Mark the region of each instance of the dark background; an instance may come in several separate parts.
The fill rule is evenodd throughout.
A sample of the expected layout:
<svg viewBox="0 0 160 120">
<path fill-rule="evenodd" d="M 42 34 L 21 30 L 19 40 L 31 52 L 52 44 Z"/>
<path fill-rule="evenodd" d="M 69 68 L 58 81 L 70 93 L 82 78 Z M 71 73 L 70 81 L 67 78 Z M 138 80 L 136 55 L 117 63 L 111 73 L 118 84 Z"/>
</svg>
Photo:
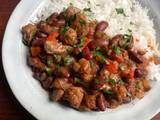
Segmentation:
<svg viewBox="0 0 160 120">
<path fill-rule="evenodd" d="M 0 116 L 0 120 L 35 120 L 35 118 L 26 111 L 18 102 L 12 93 L 12 92 L 8 85 L 3 69 L 2 64 L 2 60 L 0 59 Z M 16 6 L 20 0 L 0 0 L 0 48 L 2 47 L 3 36 L 9 17 Z M 153 120 L 160 120 L 160 114 L 159 114 L 152 119 Z M 1 54 L 1 49 L 0 50 L 0 52 Z M 0 56 L 1 59 L 1 55 L 0 53 Z"/>
</svg>

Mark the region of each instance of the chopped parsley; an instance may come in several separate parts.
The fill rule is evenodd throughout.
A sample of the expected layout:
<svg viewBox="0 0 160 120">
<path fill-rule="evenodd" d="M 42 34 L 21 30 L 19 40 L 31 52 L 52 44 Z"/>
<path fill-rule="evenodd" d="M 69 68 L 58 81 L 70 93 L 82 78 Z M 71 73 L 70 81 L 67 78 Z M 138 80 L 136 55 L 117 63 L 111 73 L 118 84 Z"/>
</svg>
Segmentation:
<svg viewBox="0 0 160 120">
<path fill-rule="evenodd" d="M 62 35 L 63 35 L 68 31 L 68 27 L 63 27 L 65 28 L 61 28 L 60 33 Z"/>
<path fill-rule="evenodd" d="M 129 92 L 125 93 L 128 95 L 126 96 L 132 97 L 132 94 Z"/>
<path fill-rule="evenodd" d="M 72 15 L 69 19 L 67 23 L 67 26 L 71 26 L 73 22 L 74 21 L 75 21 L 77 16 L 76 15 L 75 13 L 74 15 Z"/>
<path fill-rule="evenodd" d="M 87 88 L 88 88 L 88 87 L 82 79 L 75 77 L 74 80 L 75 83 L 78 84 L 82 85 Z"/>
<path fill-rule="evenodd" d="M 125 34 L 123 38 L 124 43 L 122 47 L 126 49 L 127 49 L 132 36 L 132 35 Z"/>
<path fill-rule="evenodd" d="M 113 94 L 113 92 L 109 90 L 105 90 L 104 88 L 103 93 L 106 94 L 110 94 L 108 95 Z"/>
<path fill-rule="evenodd" d="M 112 84 L 115 84 L 115 80 L 110 78 L 105 81 L 108 82 Z"/>
<path fill-rule="evenodd" d="M 95 79 L 94 82 L 95 84 L 99 84 L 101 82 L 97 79 Z"/>
<path fill-rule="evenodd" d="M 96 50 L 92 52 L 93 56 L 96 57 L 100 58 L 100 62 L 103 64 L 104 63 L 108 64 L 108 62 L 105 57 L 102 53 L 101 51 Z"/>
<path fill-rule="evenodd" d="M 66 56 L 63 60 L 64 65 L 70 65 L 72 63 L 73 59 L 72 57 L 68 56 Z"/>
<path fill-rule="evenodd" d="M 121 14 L 125 16 L 126 16 L 126 15 L 123 8 L 116 8 L 116 10 L 117 14 Z"/>
<path fill-rule="evenodd" d="M 86 12 L 92 12 L 91 9 L 92 8 L 84 8 L 83 11 Z"/>
<path fill-rule="evenodd" d="M 131 33 L 133 31 L 131 29 L 127 29 L 129 30 L 127 31 Z"/>
<path fill-rule="evenodd" d="M 125 70 L 125 66 L 124 66 L 120 64 L 119 67 L 121 71 L 124 71 Z"/>
<path fill-rule="evenodd" d="M 85 25 L 86 23 L 87 22 L 81 19 L 80 22 L 81 25 Z"/>
<path fill-rule="evenodd" d="M 136 83 L 135 88 L 137 89 L 141 89 L 140 83 Z"/>
<path fill-rule="evenodd" d="M 83 12 L 86 16 L 91 16 L 92 14 L 91 8 L 85 8 L 84 7 Z"/>
<path fill-rule="evenodd" d="M 83 47 L 83 45 L 85 42 L 85 38 L 83 36 L 80 40 L 80 43 L 74 46 L 75 47 L 79 48 Z"/>
<path fill-rule="evenodd" d="M 134 24 L 131 20 L 130 25 L 134 25 Z"/>
<path fill-rule="evenodd" d="M 60 55 L 53 55 L 54 60 L 58 63 L 60 63 L 62 58 Z"/>
<path fill-rule="evenodd" d="M 44 68 L 46 72 L 48 75 L 52 75 L 52 69 L 48 67 L 46 67 Z"/>
<path fill-rule="evenodd" d="M 115 45 L 113 47 L 112 45 L 112 50 L 118 55 L 120 55 L 122 53 L 120 49 L 121 48 Z"/>
</svg>

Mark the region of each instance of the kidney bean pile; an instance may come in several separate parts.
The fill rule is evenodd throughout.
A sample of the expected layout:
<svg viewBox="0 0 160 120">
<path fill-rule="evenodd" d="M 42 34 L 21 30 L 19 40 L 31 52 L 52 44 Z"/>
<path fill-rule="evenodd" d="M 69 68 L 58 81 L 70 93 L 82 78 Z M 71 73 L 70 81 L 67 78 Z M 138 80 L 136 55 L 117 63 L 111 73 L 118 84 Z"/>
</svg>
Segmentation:
<svg viewBox="0 0 160 120">
<path fill-rule="evenodd" d="M 36 24 L 28 24 L 22 28 L 23 38 L 23 42 L 29 48 L 29 53 L 27 58 L 28 64 L 32 69 L 34 77 L 39 80 L 43 88 L 49 92 L 50 100 L 59 102 L 64 104 L 64 103 L 78 110 L 87 111 L 95 110 L 98 111 L 104 111 L 108 108 L 115 108 L 122 104 L 128 103 L 136 98 L 140 99 L 144 97 L 144 93 L 150 90 L 150 86 L 149 82 L 146 78 L 147 74 L 147 71 L 145 63 L 145 52 L 141 51 L 137 51 L 133 49 L 133 36 L 130 34 L 119 34 L 113 37 L 112 38 L 105 33 L 105 31 L 109 25 L 107 21 L 89 20 L 85 14 L 84 10 L 81 10 L 71 5 L 67 9 L 60 13 L 55 12 L 49 17 L 45 21 L 41 21 Z"/>
</svg>

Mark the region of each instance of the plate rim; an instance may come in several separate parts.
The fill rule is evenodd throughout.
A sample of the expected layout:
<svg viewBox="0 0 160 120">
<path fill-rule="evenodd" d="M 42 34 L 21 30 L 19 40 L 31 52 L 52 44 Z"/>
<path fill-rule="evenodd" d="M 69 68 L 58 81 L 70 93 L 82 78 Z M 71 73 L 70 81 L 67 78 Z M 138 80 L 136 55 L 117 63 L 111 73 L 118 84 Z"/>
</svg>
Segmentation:
<svg viewBox="0 0 160 120">
<path fill-rule="evenodd" d="M 10 88 L 11 88 L 11 90 L 15 97 L 18 101 L 23 107 L 24 108 L 32 115 L 36 118 L 38 119 L 42 119 L 41 118 L 36 112 L 38 112 L 31 109 L 28 107 L 27 106 L 19 96 L 20 95 L 16 93 L 15 88 L 11 83 L 10 80 L 11 75 L 10 77 L 7 73 L 8 70 L 6 66 L 5 57 L 6 59 L 5 54 L 5 52 L 4 52 L 6 48 L 6 47 L 5 45 L 4 47 L 5 41 L 7 41 L 7 37 L 6 37 L 8 34 L 8 30 L 11 25 L 11 20 L 15 18 L 13 18 L 14 16 L 14 14 L 15 16 L 17 12 L 19 8 L 20 8 L 26 4 L 27 3 L 26 0 L 23 0 L 19 2 L 13 11 L 8 21 L 7 26 L 5 30 L 5 31 L 2 43 L 2 53 L 1 51 L 2 57 L 2 63 L 4 72 L 8 83 Z M 153 118 L 155 115 L 160 112 L 160 106 L 158 110 L 157 108 L 157 112 L 154 113 L 156 114 L 151 114 L 148 118 L 145 119 L 147 120 Z M 33 0 L 33 4 L 34 2 L 35 1 L 37 0 Z M 32 2 L 29 0 L 28 0 L 28 2 Z M 43 0 L 38 0 L 41 1 Z"/>
</svg>

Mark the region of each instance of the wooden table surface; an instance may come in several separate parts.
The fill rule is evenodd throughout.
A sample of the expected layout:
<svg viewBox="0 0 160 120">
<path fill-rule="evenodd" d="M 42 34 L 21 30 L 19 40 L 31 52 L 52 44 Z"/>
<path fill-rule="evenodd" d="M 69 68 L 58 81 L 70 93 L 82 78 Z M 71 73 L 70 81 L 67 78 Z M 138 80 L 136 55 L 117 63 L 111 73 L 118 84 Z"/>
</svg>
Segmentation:
<svg viewBox="0 0 160 120">
<path fill-rule="evenodd" d="M 11 90 L 8 85 L 3 69 L 2 65 L 2 61 L 0 58 L 0 120 L 35 120 L 35 118 L 26 111 L 19 103 L 14 96 Z M 7 24 L 9 17 L 14 9 L 16 5 L 17 5 L 20 0 L 0 0 L 0 47 L 2 47 L 3 33 L 4 35 L 5 28 Z M 153 120 L 160 120 L 160 114 L 159 114 L 152 119 Z M 1 54 L 0 55 L 1 58 Z M 0 52 L 1 53 L 1 50 Z"/>
</svg>

